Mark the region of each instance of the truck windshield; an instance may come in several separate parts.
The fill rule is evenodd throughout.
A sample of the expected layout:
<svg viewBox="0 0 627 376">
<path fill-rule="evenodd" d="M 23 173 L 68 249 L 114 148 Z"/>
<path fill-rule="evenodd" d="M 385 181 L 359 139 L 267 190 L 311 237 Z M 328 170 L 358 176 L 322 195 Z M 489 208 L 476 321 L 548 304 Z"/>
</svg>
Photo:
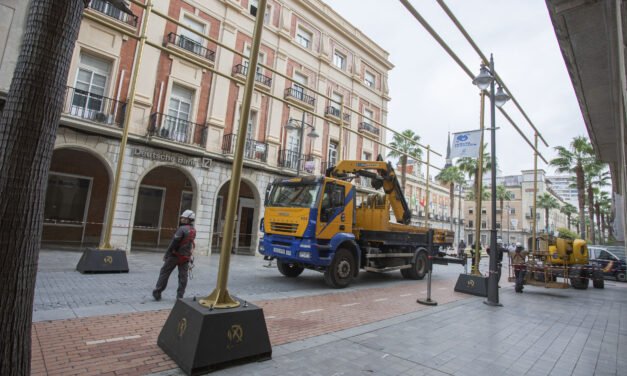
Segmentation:
<svg viewBox="0 0 627 376">
<path fill-rule="evenodd" d="M 275 185 L 272 190 L 267 205 L 269 207 L 291 207 L 312 208 L 317 206 L 317 199 L 320 186 L 319 184 L 300 184 L 285 184 Z"/>
</svg>

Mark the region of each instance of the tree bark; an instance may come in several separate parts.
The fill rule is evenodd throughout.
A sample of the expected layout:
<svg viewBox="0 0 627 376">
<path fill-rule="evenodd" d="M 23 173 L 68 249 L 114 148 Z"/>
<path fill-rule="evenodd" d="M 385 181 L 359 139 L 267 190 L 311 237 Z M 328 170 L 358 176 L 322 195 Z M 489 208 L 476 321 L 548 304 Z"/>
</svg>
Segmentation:
<svg viewBox="0 0 627 376">
<path fill-rule="evenodd" d="M 596 244 L 595 228 L 594 215 L 594 196 L 592 183 L 588 183 L 587 191 L 588 195 L 589 218 L 590 224 L 590 237 L 592 244 Z"/>
<path fill-rule="evenodd" d="M 579 164 L 575 167 L 576 179 L 576 183 L 578 194 L 579 218 L 580 234 L 583 240 L 586 238 L 585 223 L 585 216 L 584 212 L 585 202 L 585 184 L 583 167 Z"/>
<path fill-rule="evenodd" d="M 48 174 L 61 111 L 65 95 L 69 67 L 86 0 L 32 0 L 28 15 L 20 53 L 4 110 L 0 116 L 0 287 L 0 375 L 30 375 L 31 329 L 35 282 L 43 222 L 43 213 Z"/>
<path fill-rule="evenodd" d="M 603 244 L 604 242 L 604 233 L 602 230 L 601 216 L 600 209 L 600 205 L 598 201 L 596 201 L 594 205 L 595 209 L 596 221 L 597 228 L 599 233 L 599 244 Z"/>
</svg>

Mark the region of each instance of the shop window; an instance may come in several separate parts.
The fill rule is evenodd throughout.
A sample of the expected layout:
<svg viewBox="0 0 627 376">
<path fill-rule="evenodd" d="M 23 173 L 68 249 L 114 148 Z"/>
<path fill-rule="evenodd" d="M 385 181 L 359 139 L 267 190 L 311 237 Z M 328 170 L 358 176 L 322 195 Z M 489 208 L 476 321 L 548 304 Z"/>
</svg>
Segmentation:
<svg viewBox="0 0 627 376">
<path fill-rule="evenodd" d="M 90 192 L 91 182 L 90 178 L 50 173 L 48 179 L 48 185 L 46 193 L 46 197 L 44 213 L 44 219 L 46 223 L 55 223 L 81 225 L 85 222 L 86 212 Z"/>
<path fill-rule="evenodd" d="M 142 186 L 139 191 L 137 206 L 134 223 L 134 227 L 139 227 L 143 230 L 159 230 L 161 222 L 161 218 L 163 209 L 163 201 L 165 194 L 165 190 L 162 188 Z"/>
</svg>

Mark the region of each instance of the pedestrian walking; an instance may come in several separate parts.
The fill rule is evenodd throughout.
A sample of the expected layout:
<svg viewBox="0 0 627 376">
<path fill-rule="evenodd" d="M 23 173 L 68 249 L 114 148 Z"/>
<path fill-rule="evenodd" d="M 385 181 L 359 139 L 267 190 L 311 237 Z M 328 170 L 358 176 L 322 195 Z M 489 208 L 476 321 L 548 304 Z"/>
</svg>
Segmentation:
<svg viewBox="0 0 627 376">
<path fill-rule="evenodd" d="M 516 283 L 515 288 L 516 293 L 523 293 L 523 284 L 526 272 L 526 264 L 527 252 L 523 250 L 521 243 L 517 243 L 515 251 L 512 257 L 512 265 L 513 265 Z"/>
<path fill-rule="evenodd" d="M 466 245 L 463 239 L 459 242 L 457 250 L 458 258 L 463 258 Z"/>
<path fill-rule="evenodd" d="M 183 298 L 187 284 L 189 271 L 195 244 L 196 231 L 194 227 L 195 213 L 190 210 L 186 210 L 181 214 L 179 226 L 163 258 L 164 263 L 160 271 L 159 277 L 155 288 L 152 293 L 153 297 L 158 302 L 161 298 L 161 294 L 166 288 L 170 276 L 175 267 L 178 267 L 178 281 L 177 298 Z"/>
</svg>

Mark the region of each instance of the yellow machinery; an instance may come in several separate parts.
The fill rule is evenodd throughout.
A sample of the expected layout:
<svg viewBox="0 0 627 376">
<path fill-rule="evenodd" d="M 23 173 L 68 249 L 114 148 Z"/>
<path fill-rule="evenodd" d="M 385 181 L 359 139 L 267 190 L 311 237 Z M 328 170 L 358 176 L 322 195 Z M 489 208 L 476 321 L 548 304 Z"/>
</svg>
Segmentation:
<svg viewBox="0 0 627 376">
<path fill-rule="evenodd" d="M 526 282 L 530 284 L 556 288 L 567 288 L 569 281 L 571 286 L 577 289 L 586 289 L 591 278 L 595 288 L 604 288 L 604 281 L 602 271 L 596 266 L 589 262 L 588 248 L 585 240 L 553 236 L 545 234 L 538 237 L 537 250 L 534 254 L 530 254 L 527 269 Z"/>
</svg>

